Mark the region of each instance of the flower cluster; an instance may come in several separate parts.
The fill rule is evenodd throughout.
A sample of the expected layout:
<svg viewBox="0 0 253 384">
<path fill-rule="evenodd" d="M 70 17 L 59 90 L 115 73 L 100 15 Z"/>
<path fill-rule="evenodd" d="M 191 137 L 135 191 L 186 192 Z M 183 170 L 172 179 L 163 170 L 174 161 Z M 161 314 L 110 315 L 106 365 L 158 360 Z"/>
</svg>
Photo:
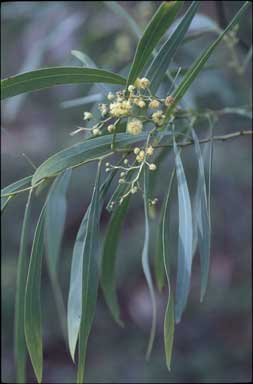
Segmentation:
<svg viewBox="0 0 253 384">
<path fill-rule="evenodd" d="M 163 129 L 166 121 L 166 111 L 173 105 L 174 101 L 173 97 L 169 95 L 164 99 L 159 98 L 151 93 L 149 78 L 138 78 L 124 90 L 113 93 L 109 92 L 107 96 L 108 101 L 98 105 L 101 116 L 101 120 L 91 127 L 79 127 L 72 134 L 85 130 L 90 131 L 93 136 L 99 136 L 107 132 L 113 135 L 112 142 L 112 149 L 114 150 L 113 144 L 119 122 L 126 122 L 126 133 L 136 136 L 141 134 L 146 129 L 146 123 L 149 123 L 148 128 L 150 133 L 150 123 L 152 132 L 158 129 Z M 120 198 L 120 203 L 131 193 L 135 193 L 141 189 L 139 182 L 140 176 L 144 166 L 148 167 L 151 172 L 156 171 L 157 167 L 155 163 L 148 161 L 154 154 L 154 147 L 150 142 L 150 135 L 148 135 L 148 139 L 142 148 L 137 147 L 133 148 L 132 153 L 134 156 L 132 164 L 127 157 L 124 161 L 123 166 L 116 166 L 106 162 L 106 173 L 113 169 L 119 170 L 119 184 L 124 184 L 126 187 L 125 192 Z M 94 118 L 92 113 L 85 111 L 83 115 L 83 120 L 90 123 Z M 128 150 L 130 157 L 132 152 Z"/>
</svg>

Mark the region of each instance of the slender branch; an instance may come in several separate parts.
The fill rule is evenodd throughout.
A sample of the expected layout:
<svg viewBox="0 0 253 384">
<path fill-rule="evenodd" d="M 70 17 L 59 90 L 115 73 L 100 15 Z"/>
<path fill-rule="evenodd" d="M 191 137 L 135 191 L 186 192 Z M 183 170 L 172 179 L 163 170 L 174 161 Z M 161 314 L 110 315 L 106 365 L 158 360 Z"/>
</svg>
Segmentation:
<svg viewBox="0 0 253 384">
<path fill-rule="evenodd" d="M 236 114 L 247 117 L 251 116 L 249 115 L 252 111 L 249 106 L 242 106 L 240 107 L 229 107 L 218 110 L 208 110 L 210 109 L 202 110 L 195 110 L 187 109 L 189 110 L 180 109 L 175 112 L 175 117 L 176 119 L 192 117 L 205 117 L 209 115 L 211 115 L 215 117 L 218 117 L 227 114 Z"/>
<path fill-rule="evenodd" d="M 199 141 L 200 144 L 205 143 L 206 143 L 212 140 L 217 141 L 225 141 L 240 136 L 252 135 L 253 131 L 251 130 L 247 131 L 240 131 L 226 135 L 209 137 L 205 139 Z M 181 146 L 182 147 L 194 144 L 194 142 L 193 140 L 182 143 L 177 143 L 177 146 Z M 169 147 L 173 145 L 174 144 L 168 144 L 166 145 L 159 145 L 153 147 L 155 148 Z"/>
</svg>

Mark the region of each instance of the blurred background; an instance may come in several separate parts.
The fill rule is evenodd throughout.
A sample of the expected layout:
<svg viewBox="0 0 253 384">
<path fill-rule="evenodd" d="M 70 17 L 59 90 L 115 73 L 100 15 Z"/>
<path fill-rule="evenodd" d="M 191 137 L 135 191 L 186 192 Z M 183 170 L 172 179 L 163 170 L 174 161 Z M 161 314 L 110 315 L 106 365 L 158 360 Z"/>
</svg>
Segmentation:
<svg viewBox="0 0 253 384">
<path fill-rule="evenodd" d="M 93 383 L 107 382 L 116 383 L 170 383 L 247 382 L 251 380 L 252 364 L 252 288 L 251 283 L 252 215 L 252 144 L 250 136 L 224 142 L 215 142 L 212 178 L 212 245 L 209 283 L 206 297 L 203 303 L 199 303 L 199 254 L 194 259 L 192 282 L 188 305 L 181 322 L 176 326 L 175 345 L 170 374 L 166 369 L 163 345 L 163 318 L 167 297 L 166 288 L 160 295 L 157 291 L 158 311 L 157 336 L 150 362 L 145 362 L 145 356 L 151 320 L 151 305 L 141 266 L 141 254 L 143 238 L 143 206 L 140 195 L 133 199 L 122 233 L 118 251 L 118 291 L 125 328 L 119 328 L 112 319 L 100 291 L 95 321 L 88 347 L 86 382 Z M 125 73 L 131 61 L 138 41 L 137 36 L 152 16 L 160 2 L 154 1 L 122 1 L 118 3 L 123 9 L 119 9 L 115 2 L 79 1 L 26 2 L 21 1 L 1 3 L 1 78 L 38 68 L 56 66 L 81 66 L 81 62 L 71 54 L 71 50 L 79 50 L 89 55 L 98 67 Z M 2 187 L 32 173 L 33 169 L 21 154 L 26 153 L 37 166 L 50 155 L 81 140 L 68 134 L 82 123 L 83 111 L 92 109 L 94 101 L 99 101 L 101 90 L 98 86 L 81 85 L 54 87 L 54 88 L 5 100 L 2 104 L 1 163 Z M 251 48 L 252 8 L 243 18 L 238 33 L 239 41 L 234 49 L 223 41 L 207 64 L 215 67 L 203 71 L 183 100 L 185 107 L 217 109 L 251 105 Z M 1 378 L 3 382 L 15 382 L 15 369 L 13 347 L 14 312 L 17 258 L 26 196 L 22 195 L 11 202 L 2 216 L 2 266 L 1 270 L 2 316 L 2 367 Z M 62 336 L 47 269 L 44 264 L 42 283 L 42 301 L 44 344 L 44 383 L 67 383 L 75 381 L 75 369 Z M 95 165 L 90 164 L 74 170 L 68 195 L 68 211 L 64 239 L 58 269 L 65 305 L 67 300 L 73 246 L 79 225 L 89 203 L 94 179 Z M 189 37 L 205 31 L 199 38 L 185 44 L 178 50 L 171 68 L 185 67 L 191 64 L 201 51 L 216 38 L 218 25 L 222 29 L 242 5 L 243 1 L 202 1 L 198 12 L 190 28 Z M 249 116 L 225 115 L 214 126 L 215 135 L 251 128 Z M 193 149 L 189 146 L 182 154 L 191 195 L 196 189 L 196 161 Z M 157 214 L 152 224 L 157 229 L 160 208 L 168 183 L 168 162 L 161 165 L 161 175 L 157 180 L 155 194 L 159 199 Z M 177 199 L 175 187 L 171 219 L 172 280 L 175 280 L 177 239 L 176 228 Z M 34 201 L 30 238 L 32 243 L 33 230 L 45 196 L 42 192 Z M 208 122 L 203 120 L 197 128 L 200 135 L 208 135 Z M 139 28 L 133 30 L 125 17 L 124 10 L 133 17 Z M 104 211 L 102 217 L 102 239 L 110 215 Z M 29 384 L 35 381 L 32 368 L 28 360 L 27 373 Z M 156 244 L 153 235 L 150 256 L 153 260 Z M 186 1 L 181 15 L 190 2 Z"/>
</svg>

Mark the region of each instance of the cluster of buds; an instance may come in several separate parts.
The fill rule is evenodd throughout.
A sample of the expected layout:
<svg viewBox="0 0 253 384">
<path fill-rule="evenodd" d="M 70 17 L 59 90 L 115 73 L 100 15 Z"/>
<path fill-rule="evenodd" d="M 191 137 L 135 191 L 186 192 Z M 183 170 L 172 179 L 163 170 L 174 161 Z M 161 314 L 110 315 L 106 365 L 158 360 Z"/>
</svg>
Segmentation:
<svg viewBox="0 0 253 384">
<path fill-rule="evenodd" d="M 132 164 L 129 163 L 129 158 L 124 158 L 123 165 L 117 166 L 112 164 L 108 162 L 105 163 L 106 168 L 106 172 L 110 172 L 113 168 L 119 171 L 119 176 L 118 183 L 121 185 L 126 183 L 126 192 L 121 196 L 119 200 L 120 205 L 129 194 L 134 194 L 141 189 L 139 184 L 139 180 L 143 167 L 147 166 L 150 171 L 154 171 L 158 168 L 155 163 L 149 163 L 147 159 L 151 158 L 154 153 L 154 149 L 152 145 L 147 145 L 143 148 L 136 147 L 132 150 L 135 157 Z M 153 200 L 153 205 L 155 204 L 157 199 Z M 111 205 L 111 209 L 115 203 L 114 201 Z"/>
<path fill-rule="evenodd" d="M 156 164 L 152 163 L 150 163 L 147 161 L 147 157 L 151 157 L 152 156 L 154 152 L 154 148 L 150 145 L 145 149 L 140 149 L 139 147 L 135 147 L 133 151 L 136 156 L 136 162 L 139 163 L 143 163 L 143 162 L 148 166 L 150 171 L 154 171 L 157 169 Z"/>
</svg>

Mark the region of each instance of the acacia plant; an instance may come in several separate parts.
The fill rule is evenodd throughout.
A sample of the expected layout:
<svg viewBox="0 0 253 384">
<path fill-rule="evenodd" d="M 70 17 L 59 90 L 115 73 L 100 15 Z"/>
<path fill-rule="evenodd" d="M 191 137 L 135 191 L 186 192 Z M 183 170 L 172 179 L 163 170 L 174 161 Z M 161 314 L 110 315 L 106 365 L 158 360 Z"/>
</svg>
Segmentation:
<svg viewBox="0 0 253 384">
<path fill-rule="evenodd" d="M 143 197 L 145 224 L 145 234 L 141 260 L 152 303 L 152 323 L 146 356 L 150 355 L 156 331 L 156 305 L 154 284 L 149 262 L 150 216 L 157 199 L 153 194 L 153 185 L 159 178 L 159 168 L 162 161 L 172 154 L 174 165 L 168 169 L 168 189 L 161 208 L 157 250 L 154 263 L 154 273 L 159 291 L 167 284 L 168 298 L 164 321 L 164 346 L 167 366 L 170 370 L 175 324 L 180 320 L 186 304 L 189 291 L 193 256 L 198 245 L 200 254 L 201 276 L 201 286 L 200 299 L 203 300 L 207 286 L 209 265 L 211 225 L 210 218 L 210 176 L 207 186 L 200 143 L 210 142 L 210 166 L 214 140 L 225 140 L 241 135 L 250 135 L 252 131 L 240 131 L 221 136 L 213 136 L 212 127 L 215 120 L 225 113 L 238 111 L 229 109 L 214 111 L 208 109 L 200 111 L 182 108 L 180 101 L 203 68 L 221 40 L 233 45 L 239 20 L 249 8 L 249 2 L 245 2 L 226 28 L 220 32 L 215 41 L 186 69 L 179 68 L 176 74 L 168 70 L 176 51 L 185 40 L 185 36 L 200 4 L 194 0 L 162 46 L 158 45 L 168 29 L 174 22 L 182 6 L 183 1 L 168 1 L 160 5 L 140 38 L 127 78 L 95 67 L 61 67 L 41 69 L 12 76 L 1 81 L 1 98 L 5 99 L 24 93 L 64 84 L 105 83 L 113 86 L 109 92 L 103 95 L 103 103 L 96 106 L 93 112 L 85 111 L 83 117 L 85 126 L 73 131 L 72 136 L 86 130 L 90 132 L 76 144 L 66 148 L 48 158 L 32 174 L 2 189 L 1 194 L 1 207 L 2 211 L 18 194 L 27 193 L 28 197 L 25 209 L 17 270 L 17 284 L 15 318 L 15 353 L 18 382 L 25 382 L 25 365 L 27 350 L 38 382 L 42 383 L 43 361 L 43 350 L 41 312 L 41 274 L 42 260 L 45 246 L 50 275 L 54 289 L 58 289 L 57 282 L 57 262 L 63 235 L 67 201 L 66 195 L 72 171 L 92 161 L 98 164 L 91 201 L 78 230 L 73 252 L 67 309 L 67 332 L 70 354 L 74 362 L 77 343 L 78 347 L 77 382 L 84 383 L 87 344 L 95 313 L 98 287 L 100 282 L 107 303 L 114 319 L 121 325 L 120 308 L 117 300 L 115 267 L 117 246 L 121 226 L 127 212 L 130 200 L 138 194 Z M 175 294 L 170 287 L 168 228 L 169 210 L 173 180 L 177 183 L 179 226 L 176 287 Z M 180 151 L 191 145 L 196 155 L 198 176 L 194 206 L 192 207 Z M 45 186 L 49 190 L 36 225 L 28 268 L 28 230 L 30 223 L 31 204 L 36 190 Z M 111 214 L 100 259 L 97 247 L 100 217 L 104 206 Z M 206 121 L 209 135 L 199 141 L 195 123 L 200 119 Z M 165 77 L 170 86 L 165 94 L 158 91 Z M 75 50 L 75 55 L 86 62 L 86 56 Z M 119 182 L 115 190 L 111 189 L 115 178 Z M 111 6 L 120 7 L 116 2 L 109 2 Z"/>
</svg>

